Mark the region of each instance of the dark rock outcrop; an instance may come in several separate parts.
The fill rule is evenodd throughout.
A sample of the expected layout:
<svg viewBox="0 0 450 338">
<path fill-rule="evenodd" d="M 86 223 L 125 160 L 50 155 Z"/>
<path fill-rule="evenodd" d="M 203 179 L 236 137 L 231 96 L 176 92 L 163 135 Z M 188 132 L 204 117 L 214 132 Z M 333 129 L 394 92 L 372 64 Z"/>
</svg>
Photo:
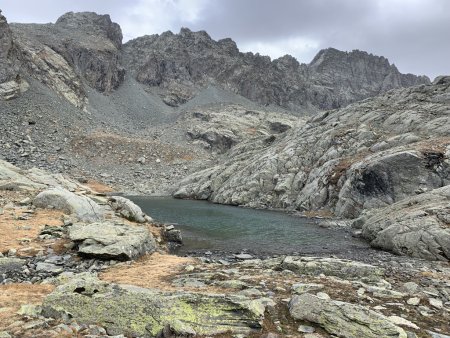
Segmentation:
<svg viewBox="0 0 450 338">
<path fill-rule="evenodd" d="M 125 71 L 121 64 L 121 56 L 120 52 L 122 35 L 119 25 L 111 21 L 109 15 L 98 15 L 90 12 L 76 13 L 70 12 L 59 18 L 55 24 L 12 24 L 11 28 L 19 49 L 19 57 L 24 67 L 30 75 L 52 88 L 79 108 L 86 105 L 86 95 L 82 83 L 84 79 L 91 87 L 101 92 L 109 92 L 117 88 L 124 79 Z"/>
<path fill-rule="evenodd" d="M 352 102 L 381 93 L 393 88 L 406 87 L 429 82 L 429 78 L 401 74 L 385 57 L 378 57 L 361 51 L 343 52 L 331 48 L 320 51 L 309 65 L 301 64 L 294 58 L 288 55 L 272 61 L 269 57 L 251 53 L 241 53 L 232 39 L 214 41 L 205 31 L 195 32 L 183 27 L 178 35 L 168 32 L 158 35 L 145 36 L 127 42 L 124 46 L 124 61 L 137 80 L 150 86 L 157 86 L 165 92 L 164 97 L 170 97 L 169 105 L 177 105 L 184 102 L 195 94 L 191 87 L 198 89 L 213 84 L 232 91 L 261 104 L 272 104 L 295 110 L 312 111 L 342 107 Z"/>
</svg>

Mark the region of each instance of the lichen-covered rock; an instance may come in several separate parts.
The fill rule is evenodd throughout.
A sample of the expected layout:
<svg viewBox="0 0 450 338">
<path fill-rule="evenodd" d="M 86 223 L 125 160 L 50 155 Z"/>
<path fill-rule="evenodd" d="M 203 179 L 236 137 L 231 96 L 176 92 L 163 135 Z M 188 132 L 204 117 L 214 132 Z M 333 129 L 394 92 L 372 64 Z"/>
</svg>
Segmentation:
<svg viewBox="0 0 450 338">
<path fill-rule="evenodd" d="M 372 246 L 391 251 L 401 255 L 407 255 L 434 260 L 450 260 L 450 185 L 411 197 L 380 210 L 375 210 L 362 218 L 362 236 L 370 241 Z"/>
<path fill-rule="evenodd" d="M 183 292 L 179 293 L 173 293 L 122 285 L 109 284 L 91 277 L 76 279 L 60 286 L 43 301 L 43 314 L 48 317 L 61 318 L 76 321 L 83 324 L 96 324 L 106 328 L 109 334 L 123 334 L 127 336 L 155 337 L 166 328 L 178 335 L 203 335 L 207 336 L 231 332 L 235 334 L 248 334 L 260 329 L 266 305 L 271 302 L 266 299 L 251 300 L 243 296 L 223 295 L 215 295 Z"/>
<path fill-rule="evenodd" d="M 404 330 L 391 322 L 388 318 L 381 314 L 362 306 L 344 302 L 323 299 L 311 294 L 306 293 L 292 298 L 289 304 L 289 311 L 292 317 L 298 320 L 307 321 L 319 324 L 329 333 L 340 337 L 351 338 L 381 338 L 406 338 L 407 336 Z"/>
<path fill-rule="evenodd" d="M 43 208 L 52 208 L 63 211 L 68 214 L 74 214 L 80 221 L 87 222 L 92 222 L 102 220 L 104 216 L 104 212 L 98 204 L 87 196 L 81 196 L 60 187 L 56 187 L 44 191 L 40 193 L 34 198 L 33 203 L 36 207 Z"/>
<path fill-rule="evenodd" d="M 156 250 L 156 243 L 151 233 L 144 227 L 131 226 L 123 224 L 117 224 L 109 222 L 102 222 L 98 223 L 92 223 L 87 225 L 81 224 L 75 224 L 69 228 L 69 238 L 78 245 L 77 251 L 80 255 L 104 259 L 125 260 L 130 260 L 138 257 L 144 254 L 152 252 Z"/>
<path fill-rule="evenodd" d="M 21 272 L 22 268 L 26 263 L 26 261 L 22 259 L 10 257 L 0 257 L 0 283 L 3 279 L 2 275 L 14 272 Z"/>
<path fill-rule="evenodd" d="M 147 215 L 142 211 L 140 207 L 128 199 L 120 196 L 113 196 L 109 198 L 109 203 L 113 210 L 119 213 L 128 220 L 140 223 L 143 223 L 152 218 L 146 217 Z"/>
<path fill-rule="evenodd" d="M 384 273 L 383 269 L 375 266 L 359 262 L 348 260 L 333 258 L 307 257 L 288 256 L 281 262 L 281 268 L 289 270 L 301 275 L 317 276 L 321 274 L 349 279 L 366 279 L 372 281 L 376 281 L 382 279 Z"/>
</svg>

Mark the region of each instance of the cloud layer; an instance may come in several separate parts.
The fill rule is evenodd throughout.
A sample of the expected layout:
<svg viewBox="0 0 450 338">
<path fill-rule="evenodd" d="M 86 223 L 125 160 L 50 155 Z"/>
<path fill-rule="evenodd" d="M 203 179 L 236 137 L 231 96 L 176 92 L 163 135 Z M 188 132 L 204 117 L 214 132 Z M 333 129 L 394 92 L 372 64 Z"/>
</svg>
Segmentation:
<svg viewBox="0 0 450 338">
<path fill-rule="evenodd" d="M 320 49 L 330 47 L 346 50 L 358 49 L 385 56 L 402 71 L 434 77 L 440 74 L 450 74 L 450 1 L 446 0 L 252 0 L 133 0 L 126 1 L 116 0 L 79 0 L 75 1 L 59 0 L 3 0 L 0 6 L 10 22 L 53 22 L 63 13 L 69 11 L 93 11 L 110 14 L 113 20 L 121 25 L 126 40 L 142 35 L 158 33 L 168 30 L 178 32 L 181 27 L 188 27 L 194 30 L 205 30 L 215 39 L 230 37 L 234 39 L 241 50 L 257 52 L 269 55 L 274 58 L 287 54 L 295 56 L 302 62 L 309 62 Z"/>
</svg>

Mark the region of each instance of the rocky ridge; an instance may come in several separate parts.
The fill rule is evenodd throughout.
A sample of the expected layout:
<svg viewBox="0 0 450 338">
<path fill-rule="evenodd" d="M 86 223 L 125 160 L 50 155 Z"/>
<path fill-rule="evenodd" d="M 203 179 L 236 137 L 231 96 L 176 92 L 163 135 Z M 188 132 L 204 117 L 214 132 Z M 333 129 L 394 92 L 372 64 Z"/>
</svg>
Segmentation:
<svg viewBox="0 0 450 338">
<path fill-rule="evenodd" d="M 304 126 L 288 131 L 268 144 L 254 140 L 242 143 L 231 151 L 222 163 L 189 176 L 180 183 L 180 188 L 174 193 L 174 197 L 204 199 L 219 203 L 256 207 L 331 213 L 339 217 L 356 218 L 365 210 L 385 207 L 415 195 L 446 186 L 450 183 L 449 178 L 450 168 L 449 157 L 450 141 L 448 137 L 450 104 L 449 97 L 450 83 L 448 77 L 438 79 L 433 85 L 415 87 L 410 89 L 391 91 L 383 95 L 354 104 L 340 110 L 328 111 L 311 118 Z M 416 256 L 449 259 L 446 249 L 449 230 L 448 223 L 444 219 L 435 230 L 431 230 L 432 225 L 425 222 L 414 230 L 417 236 L 425 230 L 433 240 L 444 240 L 439 244 L 427 244 L 436 248 L 435 254 L 421 248 L 422 239 L 406 250 Z M 434 208 L 446 215 L 446 209 L 436 204 Z"/>
<path fill-rule="evenodd" d="M 343 107 L 352 102 L 382 93 L 390 89 L 430 83 L 428 78 L 401 74 L 385 57 L 378 57 L 361 51 L 343 52 L 331 48 L 320 51 L 310 64 L 301 64 L 291 56 L 287 55 L 273 61 L 268 57 L 257 54 L 239 52 L 235 42 L 229 38 L 215 41 L 204 31 L 195 32 L 183 27 L 178 35 L 168 32 L 158 35 L 145 36 L 127 42 L 124 46 L 124 62 L 137 80 L 151 87 L 159 87 L 166 102 L 171 105 L 180 105 L 192 98 L 200 88 L 212 83 L 264 105 L 274 105 L 297 111 L 314 112 L 320 110 Z"/>
</svg>

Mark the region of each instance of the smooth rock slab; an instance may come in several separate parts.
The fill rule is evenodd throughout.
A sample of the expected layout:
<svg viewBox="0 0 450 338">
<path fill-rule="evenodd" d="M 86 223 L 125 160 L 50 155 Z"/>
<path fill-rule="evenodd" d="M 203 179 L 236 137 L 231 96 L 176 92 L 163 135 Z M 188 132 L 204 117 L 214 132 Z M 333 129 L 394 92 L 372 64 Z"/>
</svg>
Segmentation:
<svg viewBox="0 0 450 338">
<path fill-rule="evenodd" d="M 246 297 L 227 295 L 216 295 L 182 292 L 174 293 L 123 285 L 110 284 L 99 280 L 93 277 L 86 277 L 79 279 L 75 279 L 66 284 L 59 286 L 54 292 L 47 296 L 43 303 L 43 315 L 47 317 L 60 318 L 77 321 L 82 324 L 95 324 L 106 328 L 107 332 L 129 336 L 154 337 L 168 327 L 178 335 L 214 335 L 229 332 L 246 335 L 255 330 L 260 330 L 266 305 L 272 301 L 265 299 L 251 300 Z"/>
<path fill-rule="evenodd" d="M 138 257 L 144 254 L 156 251 L 156 243 L 151 233 L 145 227 L 131 226 L 123 224 L 116 224 L 109 222 L 98 222 L 86 225 L 80 224 L 76 224 L 70 227 L 68 231 L 69 237 L 72 241 L 78 243 L 78 251 L 81 255 L 103 259 L 126 260 L 130 260 Z"/>
<path fill-rule="evenodd" d="M 292 271 L 300 275 L 317 276 L 321 274 L 338 277 L 348 280 L 349 279 L 359 279 L 364 278 L 373 281 L 377 281 L 381 279 L 384 273 L 383 269 L 375 266 L 354 261 L 341 259 L 312 257 L 303 257 L 287 256 L 281 264 L 281 268 Z"/>
<path fill-rule="evenodd" d="M 292 317 L 298 320 L 307 321 L 321 325 L 328 333 L 341 337 L 352 338 L 381 338 L 406 338 L 407 335 L 403 329 L 394 324 L 385 316 L 362 306 L 338 301 L 320 299 L 319 297 L 311 294 L 303 294 L 293 297 L 289 304 L 289 311 Z"/>
<path fill-rule="evenodd" d="M 93 222 L 102 220 L 104 213 L 99 205 L 91 199 L 85 196 L 80 196 L 60 187 L 49 189 L 38 194 L 32 203 L 37 207 L 42 208 L 47 208 L 52 207 L 58 210 L 61 210 L 68 214 L 74 214 L 80 221 L 87 222 Z"/>
</svg>

